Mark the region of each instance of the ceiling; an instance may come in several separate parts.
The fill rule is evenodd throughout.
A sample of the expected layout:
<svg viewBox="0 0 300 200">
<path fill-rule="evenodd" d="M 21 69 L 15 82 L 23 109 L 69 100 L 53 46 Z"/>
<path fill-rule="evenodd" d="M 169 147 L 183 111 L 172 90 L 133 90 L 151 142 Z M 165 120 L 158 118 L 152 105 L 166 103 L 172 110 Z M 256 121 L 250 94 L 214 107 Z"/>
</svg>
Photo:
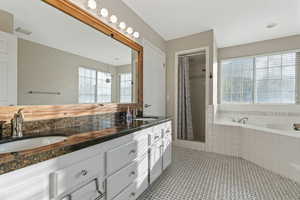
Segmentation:
<svg viewBox="0 0 300 200">
<path fill-rule="evenodd" d="M 224 47 L 281 37 L 296 34 L 300 34 L 300 0 L 123 0 L 123 2 L 136 12 L 139 16 L 166 40 L 174 39 L 209 30 L 214 30 L 218 47 Z M 278 23 L 277 27 L 267 30 L 266 26 L 272 23 Z"/>
<path fill-rule="evenodd" d="M 65 51 L 105 63 L 116 66 L 130 64 L 131 62 L 131 50 L 130 48 L 94 29 L 63 13 L 43 2 L 38 0 L 0 0 L 0 9 L 10 12 L 14 15 L 14 28 L 20 27 L 33 32 L 29 36 L 24 34 L 16 33 L 21 38 L 39 43 L 47 46 Z"/>
</svg>

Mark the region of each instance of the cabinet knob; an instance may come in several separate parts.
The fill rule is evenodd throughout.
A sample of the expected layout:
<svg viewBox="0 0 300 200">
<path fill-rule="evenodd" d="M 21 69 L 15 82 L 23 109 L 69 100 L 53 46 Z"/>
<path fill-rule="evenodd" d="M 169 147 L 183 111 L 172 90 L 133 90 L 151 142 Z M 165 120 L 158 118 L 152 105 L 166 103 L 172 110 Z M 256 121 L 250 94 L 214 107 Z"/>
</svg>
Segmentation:
<svg viewBox="0 0 300 200">
<path fill-rule="evenodd" d="M 132 198 L 133 197 L 136 195 L 133 191 L 131 194 Z"/>
<path fill-rule="evenodd" d="M 136 172 L 132 171 L 129 176 L 130 176 L 130 177 L 135 175 L 135 173 Z"/>
<path fill-rule="evenodd" d="M 135 154 L 136 152 L 136 150 L 132 150 L 128 153 L 131 154 Z"/>
<path fill-rule="evenodd" d="M 82 176 L 86 176 L 88 173 L 88 171 L 86 170 L 82 170 L 81 173 Z"/>
</svg>

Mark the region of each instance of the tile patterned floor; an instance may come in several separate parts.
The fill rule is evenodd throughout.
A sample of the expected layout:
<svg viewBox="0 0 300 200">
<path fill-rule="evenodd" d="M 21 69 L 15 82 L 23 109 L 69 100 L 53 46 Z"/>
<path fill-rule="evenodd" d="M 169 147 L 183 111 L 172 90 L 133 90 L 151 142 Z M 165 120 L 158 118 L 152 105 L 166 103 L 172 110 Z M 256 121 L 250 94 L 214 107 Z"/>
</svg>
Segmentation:
<svg viewBox="0 0 300 200">
<path fill-rule="evenodd" d="M 300 200 L 300 185 L 279 175 L 275 174 L 252 163 L 242 159 L 211 153 L 202 152 L 175 147 L 173 154 L 173 164 L 148 190 L 144 192 L 138 200 Z"/>
</svg>

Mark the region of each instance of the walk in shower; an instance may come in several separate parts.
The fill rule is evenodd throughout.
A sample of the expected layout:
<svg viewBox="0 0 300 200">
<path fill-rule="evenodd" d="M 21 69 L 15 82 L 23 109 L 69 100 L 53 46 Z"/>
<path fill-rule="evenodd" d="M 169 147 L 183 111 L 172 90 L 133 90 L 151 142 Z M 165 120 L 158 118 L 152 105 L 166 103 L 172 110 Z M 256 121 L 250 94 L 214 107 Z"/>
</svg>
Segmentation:
<svg viewBox="0 0 300 200">
<path fill-rule="evenodd" d="M 206 118 L 205 120 L 206 114 L 206 56 L 205 51 L 198 52 L 189 54 L 183 54 L 178 56 L 178 105 L 177 111 L 178 126 L 177 135 L 178 139 L 192 141 L 205 142 Z"/>
</svg>

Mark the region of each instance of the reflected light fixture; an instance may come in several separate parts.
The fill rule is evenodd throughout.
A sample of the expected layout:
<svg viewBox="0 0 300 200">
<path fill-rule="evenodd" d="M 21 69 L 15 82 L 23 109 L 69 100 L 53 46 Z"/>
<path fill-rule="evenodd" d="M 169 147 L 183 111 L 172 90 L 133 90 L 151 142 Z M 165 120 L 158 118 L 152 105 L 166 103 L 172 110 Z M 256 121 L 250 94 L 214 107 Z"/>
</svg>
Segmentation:
<svg viewBox="0 0 300 200">
<path fill-rule="evenodd" d="M 92 9 L 93 10 L 97 8 L 97 4 L 96 0 L 88 0 L 87 4 L 88 8 Z"/>
<path fill-rule="evenodd" d="M 117 23 L 118 19 L 115 15 L 111 15 L 110 20 L 110 22 L 114 24 Z"/>
<path fill-rule="evenodd" d="M 126 27 L 126 23 L 124 22 L 120 22 L 119 26 L 120 28 L 120 29 L 124 30 Z"/>
<path fill-rule="evenodd" d="M 107 9 L 106 8 L 102 8 L 100 11 L 100 15 L 103 17 L 107 17 L 108 15 L 109 14 Z"/>
<path fill-rule="evenodd" d="M 139 38 L 140 36 L 139 32 L 134 32 L 133 34 L 134 38 Z"/>
<path fill-rule="evenodd" d="M 130 27 L 127 28 L 127 33 L 130 34 L 132 34 L 133 33 L 133 29 Z"/>
</svg>

